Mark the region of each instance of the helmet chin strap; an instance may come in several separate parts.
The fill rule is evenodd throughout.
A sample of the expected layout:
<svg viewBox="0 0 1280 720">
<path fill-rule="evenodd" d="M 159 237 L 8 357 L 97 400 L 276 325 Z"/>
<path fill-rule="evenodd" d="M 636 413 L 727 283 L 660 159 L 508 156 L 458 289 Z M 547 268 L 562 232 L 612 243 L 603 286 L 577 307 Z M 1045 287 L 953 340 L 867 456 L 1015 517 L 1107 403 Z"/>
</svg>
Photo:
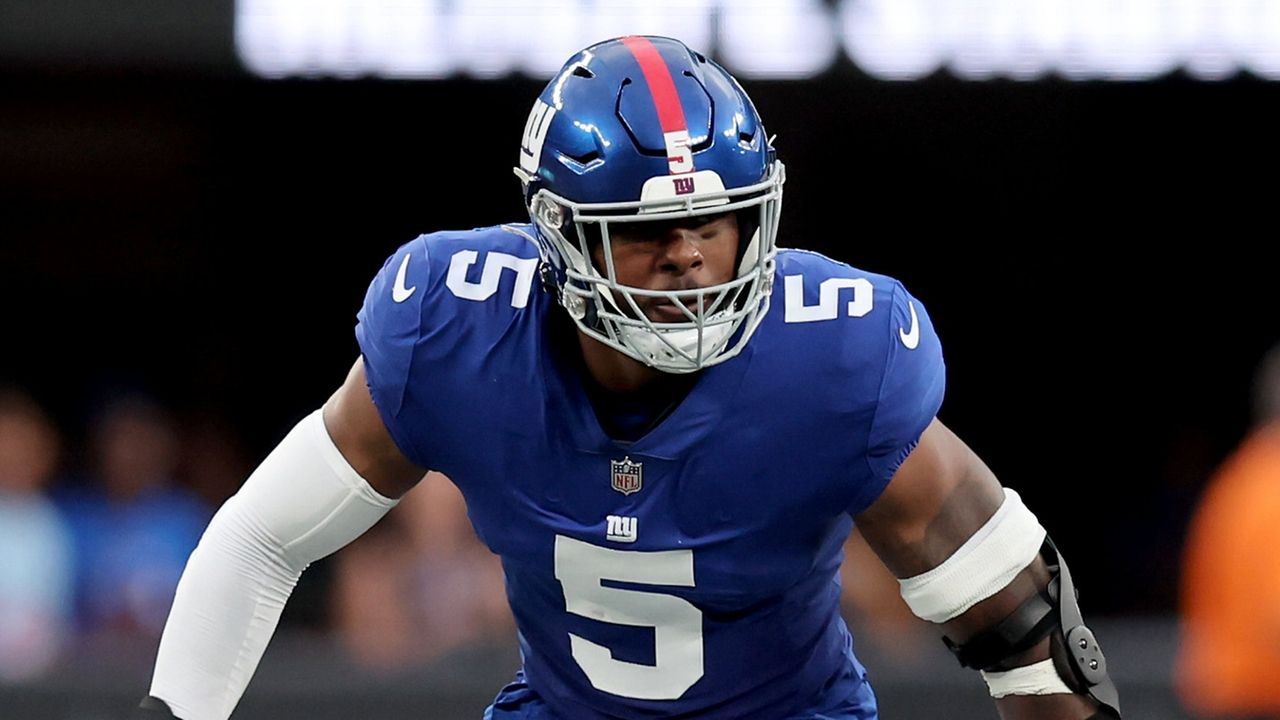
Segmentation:
<svg viewBox="0 0 1280 720">
<path fill-rule="evenodd" d="M 686 329 L 656 332 L 648 329 L 631 326 L 620 326 L 618 330 L 621 340 L 638 353 L 652 360 L 686 360 L 690 358 L 699 361 L 711 355 L 728 337 L 733 329 L 733 323 L 721 322 L 705 325 L 701 331 L 702 348 L 699 354 L 699 329 L 695 327 Z M 710 323 L 729 311 L 723 311 L 707 318 Z"/>
</svg>

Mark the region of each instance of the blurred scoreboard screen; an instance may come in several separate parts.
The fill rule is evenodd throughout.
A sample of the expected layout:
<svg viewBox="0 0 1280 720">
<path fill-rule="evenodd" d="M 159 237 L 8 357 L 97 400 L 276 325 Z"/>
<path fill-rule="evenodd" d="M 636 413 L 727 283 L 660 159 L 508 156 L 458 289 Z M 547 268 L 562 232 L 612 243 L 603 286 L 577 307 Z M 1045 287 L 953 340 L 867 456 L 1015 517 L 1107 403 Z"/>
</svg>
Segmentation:
<svg viewBox="0 0 1280 720">
<path fill-rule="evenodd" d="M 706 51 L 744 79 L 803 79 L 844 64 L 878 80 L 914 80 L 942 71 L 967 80 L 1062 78 L 1068 80 L 1143 80 L 1181 71 L 1200 80 L 1218 80 L 1243 72 L 1267 79 L 1280 79 L 1280 0 L 740 0 L 733 2 L 701 0 L 238 0 L 235 4 L 234 40 L 238 59 L 249 72 L 263 77 L 416 78 L 550 76 L 572 52 L 598 40 L 625 34 L 668 34 Z"/>
</svg>

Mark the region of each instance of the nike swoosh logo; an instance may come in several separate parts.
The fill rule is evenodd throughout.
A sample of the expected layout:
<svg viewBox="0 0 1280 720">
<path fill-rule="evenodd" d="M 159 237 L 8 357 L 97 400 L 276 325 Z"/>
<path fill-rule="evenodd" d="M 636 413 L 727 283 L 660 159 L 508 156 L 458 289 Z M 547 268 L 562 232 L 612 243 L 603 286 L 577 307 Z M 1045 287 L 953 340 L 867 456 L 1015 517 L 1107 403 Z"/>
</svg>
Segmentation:
<svg viewBox="0 0 1280 720">
<path fill-rule="evenodd" d="M 919 327 L 917 314 L 912 302 L 908 300 L 911 319 L 910 331 L 905 331 L 899 327 L 899 335 L 902 342 L 907 349 L 912 350 L 917 349 L 919 342 Z"/>
<path fill-rule="evenodd" d="M 411 254 L 406 254 L 398 270 L 392 292 L 393 300 L 397 303 L 402 303 L 408 299 L 416 290 L 416 286 L 407 288 L 405 286 L 407 270 Z"/>
</svg>

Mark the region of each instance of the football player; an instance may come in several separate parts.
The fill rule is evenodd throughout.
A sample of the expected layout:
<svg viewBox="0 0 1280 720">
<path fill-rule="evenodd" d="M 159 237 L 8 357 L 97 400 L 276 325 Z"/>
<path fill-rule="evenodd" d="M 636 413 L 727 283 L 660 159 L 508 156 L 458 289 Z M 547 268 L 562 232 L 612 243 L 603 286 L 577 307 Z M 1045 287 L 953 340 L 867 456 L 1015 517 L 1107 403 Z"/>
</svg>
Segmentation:
<svg viewBox="0 0 1280 720">
<path fill-rule="evenodd" d="M 392 508 L 429 468 L 444 472 L 461 489 L 478 536 L 503 560 L 508 598 L 518 625 L 524 667 L 484 714 L 494 720 L 565 718 L 876 718 L 876 701 L 839 611 L 841 547 L 854 522 L 901 583 L 901 594 L 914 613 L 938 624 L 960 662 L 982 672 L 1003 718 L 1119 718 L 1118 700 L 1095 640 L 1081 620 L 1069 571 L 1034 515 L 936 415 L 944 393 L 944 365 L 939 341 L 924 306 L 895 279 L 776 244 L 785 172 L 751 100 L 725 69 L 674 39 L 632 36 L 601 42 L 577 53 L 548 84 L 525 122 L 517 168 L 532 222 L 424 235 L 396 250 L 372 282 L 355 328 L 362 354 L 329 402 L 298 424 L 218 513 L 186 567 L 160 647 L 146 713 L 190 720 L 226 720 L 249 682 L 296 580 L 307 565 L 352 541 Z"/>
</svg>

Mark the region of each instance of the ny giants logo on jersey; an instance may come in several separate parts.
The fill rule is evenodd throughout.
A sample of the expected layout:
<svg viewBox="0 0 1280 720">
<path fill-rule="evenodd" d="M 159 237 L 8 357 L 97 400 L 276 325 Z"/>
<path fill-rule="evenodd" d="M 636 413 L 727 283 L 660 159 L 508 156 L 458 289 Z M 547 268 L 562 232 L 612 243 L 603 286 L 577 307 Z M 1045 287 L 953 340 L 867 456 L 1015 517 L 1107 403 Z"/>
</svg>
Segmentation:
<svg viewBox="0 0 1280 720">
<path fill-rule="evenodd" d="M 613 489 L 626 495 L 632 494 L 642 489 L 642 463 L 637 463 L 630 461 L 629 457 L 624 457 L 623 461 L 611 460 L 611 485 Z"/>
<path fill-rule="evenodd" d="M 695 190 L 695 185 L 693 177 L 676 177 L 671 179 L 673 180 L 674 190 L 677 195 L 681 195 L 692 194 Z"/>
<path fill-rule="evenodd" d="M 606 540 L 623 543 L 634 543 L 638 538 L 638 517 L 607 515 L 606 520 L 607 524 L 606 533 Z"/>
</svg>

